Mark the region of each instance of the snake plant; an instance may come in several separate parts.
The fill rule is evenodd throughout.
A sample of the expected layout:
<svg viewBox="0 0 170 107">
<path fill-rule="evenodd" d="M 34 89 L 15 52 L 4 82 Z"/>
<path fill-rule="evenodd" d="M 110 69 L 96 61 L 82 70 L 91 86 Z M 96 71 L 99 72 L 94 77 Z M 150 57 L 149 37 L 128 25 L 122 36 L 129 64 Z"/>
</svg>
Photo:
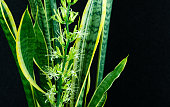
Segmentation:
<svg viewBox="0 0 170 107">
<path fill-rule="evenodd" d="M 28 0 L 31 11 L 29 13 L 28 6 L 22 16 L 20 23 L 19 28 L 17 28 L 11 12 L 8 7 L 4 0 L 0 0 L 0 24 L 4 32 L 7 39 L 16 63 L 23 85 L 28 104 L 29 107 L 62 107 L 66 106 L 75 107 L 97 107 L 103 107 L 107 98 L 107 91 L 118 77 L 123 70 L 125 66 L 127 61 L 127 57 L 122 60 L 115 68 L 112 72 L 111 72 L 103 79 L 104 68 L 106 52 L 109 27 L 111 13 L 113 0 L 88 0 L 82 16 L 77 23 L 75 22 L 77 18 L 79 13 L 72 10 L 72 6 L 76 5 L 77 0 L 61 0 L 59 6 L 57 6 L 56 0 L 44 0 L 44 4 L 41 0 Z M 98 68 L 96 72 L 96 88 L 93 95 L 91 99 L 88 103 L 88 105 L 86 101 L 87 95 L 90 89 L 90 69 L 94 55 L 99 43 L 99 49 Z"/>
</svg>

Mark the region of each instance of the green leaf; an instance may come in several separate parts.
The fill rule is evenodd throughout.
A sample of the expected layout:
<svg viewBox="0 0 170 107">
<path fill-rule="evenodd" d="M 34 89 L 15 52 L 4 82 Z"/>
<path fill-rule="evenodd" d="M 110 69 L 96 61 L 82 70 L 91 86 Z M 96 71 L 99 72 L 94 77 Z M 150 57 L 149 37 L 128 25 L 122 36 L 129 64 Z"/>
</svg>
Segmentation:
<svg viewBox="0 0 170 107">
<path fill-rule="evenodd" d="M 33 78 L 34 78 L 33 73 L 33 60 L 34 54 L 35 40 L 35 36 L 33 26 L 30 15 L 28 10 L 27 8 L 22 17 L 18 31 L 18 33 L 16 39 L 16 50 L 18 62 L 22 72 L 25 77 L 30 83 L 32 85 L 38 90 L 43 93 L 46 93 L 38 86 Z"/>
<path fill-rule="evenodd" d="M 78 59 L 80 60 L 74 59 L 74 69 L 78 70 L 78 79 L 79 77 L 78 81 L 73 81 L 76 82 L 72 84 L 74 84 L 78 82 L 78 87 L 82 87 L 83 88 L 79 89 L 75 95 L 72 95 L 72 98 L 75 98 L 77 100 L 75 106 L 75 107 L 78 106 L 76 107 L 81 107 L 83 103 L 83 99 L 86 82 L 86 78 L 84 81 L 84 83 L 82 86 L 81 82 L 82 84 L 82 77 L 81 79 L 82 73 L 83 59 L 84 61 L 83 57 L 85 45 L 85 36 L 87 35 L 84 35 L 84 37 L 82 39 L 80 38 L 77 39 L 75 43 L 76 43 L 76 49 L 82 51 L 79 53 L 81 53 Z M 91 19 L 92 7 L 92 0 L 88 0 L 88 1 L 84 10 L 80 26 L 79 30 L 82 32 L 86 32 L 88 27 L 87 27 L 89 24 L 91 20 L 89 19 Z"/>
<path fill-rule="evenodd" d="M 29 3 L 31 10 L 31 14 L 34 20 L 36 19 L 37 7 L 37 5 L 36 0 L 28 0 L 29 2 Z"/>
<path fill-rule="evenodd" d="M 52 31 L 52 37 L 57 38 L 57 36 L 58 38 L 60 34 L 60 30 L 59 23 L 57 21 L 53 20 L 52 21 L 53 25 L 52 28 L 53 26 Z M 50 4 L 52 13 L 52 16 L 55 15 L 54 9 L 56 12 L 57 10 L 57 5 L 56 0 L 50 0 Z M 60 44 L 57 39 L 54 40 L 54 46 L 55 44 L 54 48 L 55 50 L 55 46 L 56 46 L 61 48 Z"/>
<path fill-rule="evenodd" d="M 17 34 L 17 30 L 15 22 L 11 13 L 6 3 L 2 0 L 1 3 L 1 8 L 2 14 L 1 14 L 5 22 L 7 27 L 8 27 L 8 29 L 12 34 L 13 38 L 15 38 Z"/>
<path fill-rule="evenodd" d="M 44 8 L 41 0 L 35 0 L 37 1 L 38 9 L 38 23 L 44 35 L 46 42 L 48 50 L 48 54 L 52 53 L 51 52 L 50 49 L 51 51 L 51 43 L 50 36 L 49 27 L 48 23 L 47 14 Z"/>
<path fill-rule="evenodd" d="M 47 0 L 43 1 L 45 2 L 45 8 L 47 15 L 48 23 L 50 32 L 51 38 L 57 38 L 60 34 L 60 30 L 59 23 L 56 21 L 51 19 L 53 18 L 50 18 L 54 15 L 55 15 L 54 9 L 56 12 L 57 10 L 57 5 L 56 0 Z M 56 51 L 56 46 L 59 47 L 61 47 L 60 44 L 57 39 L 54 39 L 53 47 Z"/>
<path fill-rule="evenodd" d="M 49 32 L 52 37 L 52 33 L 53 23 L 52 21 L 54 20 L 51 19 L 52 15 L 52 11 L 51 7 L 50 0 L 44 0 L 45 12 L 46 10 L 47 17 L 47 21 L 49 29 Z"/>
<path fill-rule="evenodd" d="M 97 31 L 97 36 L 96 40 L 94 44 L 94 47 L 92 53 L 93 54 L 89 53 L 85 50 L 87 53 L 84 55 L 87 56 L 85 59 L 86 60 L 90 60 L 87 58 L 89 57 L 88 54 L 91 54 L 90 61 L 83 64 L 85 65 L 83 67 L 87 65 L 88 63 L 88 66 L 86 67 L 88 67 L 86 72 L 84 72 L 85 77 L 83 79 L 84 81 L 82 85 L 78 96 L 77 101 L 75 106 L 77 107 L 79 105 L 79 101 L 83 100 L 79 98 L 82 98 L 79 96 L 83 96 L 80 94 L 84 94 L 83 91 L 83 90 L 85 86 L 87 77 L 88 77 L 88 73 L 89 73 L 93 58 L 99 42 L 101 33 L 103 28 L 106 15 L 106 1 L 108 0 L 103 0 L 101 8 L 102 8 L 102 13 L 101 17 L 100 24 Z M 93 46 L 92 39 L 91 42 L 88 46 L 92 46 L 91 48 L 93 47 L 92 44 Z M 93 2 L 95 7 L 97 3 L 98 4 L 96 0 L 96 2 L 94 1 Z M 95 15 L 96 15 L 98 14 L 95 12 L 92 14 L 96 13 Z M 94 33 L 96 32 L 92 32 L 92 36 L 93 34 Z M 91 30 L 93 29 L 91 26 Z M 85 70 L 87 69 L 83 69 L 83 71 Z M 89 50 L 90 52 L 91 49 Z M 98 16 L 94 16 L 96 17 Z M 88 42 L 87 43 L 88 45 Z M 86 49 L 88 50 L 87 48 Z"/>
<path fill-rule="evenodd" d="M 107 93 L 108 92 L 104 93 L 102 97 L 99 102 L 98 101 L 97 107 L 104 107 L 105 103 L 107 99 Z"/>
<path fill-rule="evenodd" d="M 12 27 L 9 27 L 10 23 L 11 25 L 10 21 L 4 21 L 10 18 L 6 18 L 9 16 L 5 14 L 7 13 L 3 13 L 6 10 L 4 10 L 2 5 L 0 0 L 0 23 L 0 24 L 8 41 L 10 47 L 15 60 L 16 64 L 18 68 L 18 69 L 21 79 L 25 93 L 27 101 L 29 107 L 33 107 L 35 106 L 34 103 L 33 97 L 30 84 L 24 76 L 23 73 L 22 73 L 17 60 L 16 53 L 16 44 L 14 34 L 15 33 L 11 31 Z M 9 11 L 8 13 L 11 13 L 10 10 L 7 11 Z M 9 15 L 12 16 L 12 15 L 13 14 Z"/>
<path fill-rule="evenodd" d="M 91 81 L 90 76 L 90 72 L 89 72 L 87 84 L 86 88 L 86 92 L 84 102 L 84 107 L 86 107 L 86 102 L 87 96 L 90 90 L 90 85 Z"/>
<path fill-rule="evenodd" d="M 119 76 L 123 70 L 127 62 L 127 58 L 129 57 L 124 58 L 117 66 L 116 66 L 114 70 L 107 75 L 100 84 L 95 91 L 88 105 L 88 107 L 93 107 L 97 106 L 98 103 L 101 99 L 104 93 L 108 91 L 107 90 L 111 87 L 113 83 Z"/>
<path fill-rule="evenodd" d="M 112 8 L 113 0 L 107 0 L 106 11 L 106 16 L 103 30 L 102 35 L 100 42 L 99 54 L 98 63 L 97 77 L 96 80 L 96 89 L 97 87 L 101 82 L 103 78 L 103 74 L 104 70 L 105 60 L 107 45 L 108 36 L 109 30 L 110 20 Z"/>
<path fill-rule="evenodd" d="M 44 36 L 38 24 L 38 22 L 37 17 L 34 25 L 34 30 L 36 37 L 35 51 L 34 60 L 35 64 L 38 66 L 39 70 L 38 74 L 39 72 L 40 85 L 44 91 L 45 90 L 49 88 L 49 87 L 47 83 L 46 75 L 44 74 L 43 74 L 45 69 L 46 68 L 44 67 L 49 65 L 48 60 L 49 60 L 47 56 L 47 47 Z M 36 97 L 38 101 L 41 106 L 45 107 L 50 105 L 49 103 L 45 103 L 46 98 L 47 99 L 45 95 L 40 92 L 37 92 L 36 95 Z"/>
<path fill-rule="evenodd" d="M 48 60 L 47 54 L 48 52 L 47 51 L 47 47 L 45 39 L 43 33 L 40 28 L 38 24 L 38 20 L 36 20 L 34 26 L 34 31 L 36 36 L 35 49 L 35 53 L 34 58 L 36 63 L 40 69 L 41 70 L 45 70 L 43 69 L 44 67 L 49 65 L 48 62 L 49 58 Z"/>
</svg>

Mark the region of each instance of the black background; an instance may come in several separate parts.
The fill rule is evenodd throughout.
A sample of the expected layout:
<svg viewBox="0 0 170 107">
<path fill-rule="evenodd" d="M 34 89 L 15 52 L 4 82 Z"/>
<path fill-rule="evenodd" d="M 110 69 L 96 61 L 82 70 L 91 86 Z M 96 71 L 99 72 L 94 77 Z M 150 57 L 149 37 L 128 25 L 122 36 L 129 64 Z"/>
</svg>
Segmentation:
<svg viewBox="0 0 170 107">
<path fill-rule="evenodd" d="M 105 75 L 109 72 L 113 70 L 116 65 L 125 57 L 130 54 L 127 65 L 124 71 L 121 75 L 115 82 L 112 87 L 108 92 L 108 98 L 106 103 L 106 107 L 170 107 L 170 0 L 120 0 L 114 2 L 113 7 L 109 37 L 108 42 L 107 54 L 105 68 Z M 0 107 L 26 107 L 27 105 L 22 85 L 16 65 L 6 39 L 3 32 L 1 28 L 0 29 L 0 92 Z M 17 26 L 19 25 L 20 19 L 22 15 L 28 4 L 27 0 L 5 0 L 7 3 L 15 19 Z M 79 0 L 74 10 L 78 11 L 82 11 L 85 5 L 86 0 Z M 94 60 L 92 70 L 92 76 L 96 76 L 95 75 L 97 60 Z M 94 85 L 92 81 L 92 90 Z M 91 81 L 95 80 L 93 77 Z M 89 96 L 92 94 L 90 92 Z M 94 57 L 97 58 L 97 55 Z"/>
</svg>

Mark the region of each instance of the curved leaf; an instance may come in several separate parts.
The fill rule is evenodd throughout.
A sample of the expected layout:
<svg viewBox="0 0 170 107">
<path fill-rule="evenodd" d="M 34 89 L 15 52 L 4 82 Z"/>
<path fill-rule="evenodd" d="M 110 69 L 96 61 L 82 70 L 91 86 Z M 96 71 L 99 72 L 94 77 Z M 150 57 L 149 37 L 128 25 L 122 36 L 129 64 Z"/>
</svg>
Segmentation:
<svg viewBox="0 0 170 107">
<path fill-rule="evenodd" d="M 49 65 L 47 54 L 48 53 L 47 51 L 47 47 L 45 39 L 43 34 L 38 24 L 38 22 L 37 17 L 34 25 L 34 30 L 36 37 L 35 51 L 34 60 L 35 64 L 38 66 L 39 70 L 38 74 L 39 72 L 40 86 L 41 86 L 43 90 L 48 89 L 49 87 L 47 83 L 46 75 L 42 75 L 41 73 L 42 73 L 41 71 L 45 72 L 43 71 L 45 70 L 44 67 Z M 45 95 L 40 92 L 37 92 L 36 95 L 37 100 L 41 106 L 45 107 L 50 105 L 49 103 L 45 103 L 46 97 Z"/>
<path fill-rule="evenodd" d="M 36 83 L 33 78 L 33 60 L 34 52 L 35 36 L 33 26 L 31 20 L 30 14 L 29 13 L 27 8 L 23 15 L 21 20 L 17 36 L 16 41 L 16 50 L 18 62 L 22 72 L 25 77 L 30 83 L 32 85 L 38 90 L 43 93 L 45 93 Z"/>
<path fill-rule="evenodd" d="M 10 18 L 7 19 L 8 16 L 6 14 L 8 13 L 3 13 L 5 10 L 4 10 L 2 6 L 1 1 L 0 2 L 0 9 L 1 7 L 0 11 L 0 24 L 4 32 L 7 39 L 13 55 L 18 69 L 21 79 L 25 93 L 27 101 L 29 107 L 33 107 L 35 106 L 34 103 L 32 92 L 30 84 L 24 76 L 23 73 L 22 73 L 17 60 L 16 53 L 16 44 L 14 34 L 13 34 L 11 29 L 9 29 L 13 27 L 9 27 L 10 25 L 8 24 L 11 24 L 10 21 L 6 21 Z M 3 9 L 4 11 L 1 11 Z"/>
<path fill-rule="evenodd" d="M 48 60 L 47 53 L 48 55 L 47 48 L 47 47 L 45 39 L 43 34 L 38 24 L 38 21 L 36 20 L 34 25 L 34 29 L 35 35 L 36 36 L 35 39 L 36 39 L 35 46 L 35 53 L 34 58 L 36 62 L 36 63 L 40 69 L 41 70 L 43 70 L 43 67 L 50 65 L 48 64 Z"/>
<path fill-rule="evenodd" d="M 88 77 L 88 73 L 89 73 L 93 58 L 98 45 L 100 38 L 101 33 L 103 28 L 106 15 L 106 4 L 107 0 L 103 0 L 102 5 L 102 13 L 99 29 L 97 35 L 96 41 L 94 47 L 94 49 L 92 53 L 90 61 L 88 67 L 87 72 L 84 74 L 86 74 L 84 80 L 83 85 L 82 83 L 81 89 L 79 95 L 77 99 L 77 101 L 75 106 L 77 107 L 79 104 L 81 94 L 84 94 L 82 92 L 85 86 L 87 77 Z"/>
<path fill-rule="evenodd" d="M 75 43 L 76 45 L 76 50 L 80 50 L 80 55 L 78 59 L 74 59 L 74 67 L 73 65 L 74 69 L 75 69 L 77 70 L 79 74 L 78 73 L 79 77 L 78 78 L 81 78 L 82 72 L 81 74 L 82 68 L 81 66 L 84 64 L 82 64 L 83 60 L 83 55 L 85 44 L 84 46 L 85 38 L 85 34 L 84 36 L 81 40 L 81 38 L 77 38 Z M 88 1 L 84 10 L 80 26 L 79 31 L 80 29 L 80 31 L 84 29 L 85 31 L 82 32 L 86 32 L 87 27 L 90 22 L 91 12 L 92 14 L 91 10 L 92 12 L 92 0 L 88 0 Z M 72 102 L 71 100 L 72 107 L 74 104 L 74 99 L 76 99 L 78 97 L 79 93 L 80 90 L 77 90 L 79 91 L 75 94 L 73 93 L 71 97 L 72 97 Z M 78 86 L 81 87 L 81 83 L 80 79 L 78 79 Z M 73 80 L 74 80 L 72 84 L 76 84 L 77 82 L 74 78 Z M 84 93 L 85 92 L 82 92 L 82 97 Z M 79 54 L 78 52 L 77 54 Z M 81 100 L 83 100 L 82 98 Z M 88 20 L 90 21 L 87 21 Z"/>
<path fill-rule="evenodd" d="M 88 107 L 93 107 L 97 106 L 98 103 L 101 99 L 104 93 L 111 87 L 113 83 L 119 76 L 123 70 L 127 62 L 127 58 L 129 57 L 124 58 L 117 66 L 116 66 L 114 70 L 107 75 L 100 84 L 95 91 L 88 105 Z"/>
<path fill-rule="evenodd" d="M 5 0 L 0 1 L 2 2 L 2 6 L 3 10 L 2 8 L 2 14 L 5 20 L 6 21 L 10 20 L 9 21 L 8 23 L 6 22 L 6 25 L 7 23 L 10 27 L 10 28 L 12 31 L 15 37 L 17 34 L 17 30 L 15 22 L 11 13 L 7 5 L 4 1 Z M 5 13 L 6 13 L 6 14 L 5 15 Z M 7 20 L 7 19 L 8 19 L 9 20 Z"/>
</svg>

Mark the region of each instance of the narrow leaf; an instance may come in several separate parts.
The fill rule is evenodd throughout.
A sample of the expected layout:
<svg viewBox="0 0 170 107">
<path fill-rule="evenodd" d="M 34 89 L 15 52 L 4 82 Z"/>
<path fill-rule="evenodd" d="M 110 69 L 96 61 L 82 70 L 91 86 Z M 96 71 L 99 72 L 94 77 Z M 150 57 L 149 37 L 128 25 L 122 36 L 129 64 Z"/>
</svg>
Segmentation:
<svg viewBox="0 0 170 107">
<path fill-rule="evenodd" d="M 57 21 L 53 20 L 52 21 L 53 25 L 52 32 L 52 37 L 57 38 L 60 34 L 60 30 L 59 23 Z M 50 0 L 50 4 L 51 8 L 52 16 L 55 15 L 54 9 L 56 12 L 57 10 L 57 5 L 56 0 Z M 60 47 L 61 47 L 59 42 L 55 39 L 54 41 L 54 45 L 55 45 L 54 47 L 55 49 L 55 46 Z"/>
<path fill-rule="evenodd" d="M 90 72 L 89 72 L 87 84 L 86 88 L 86 92 L 84 102 L 84 107 L 86 107 L 86 102 L 87 96 L 90 90 L 90 82 L 91 84 L 90 76 Z"/>
<path fill-rule="evenodd" d="M 5 13 L 7 14 L 3 16 L 7 16 L 3 18 L 8 18 L 9 19 L 9 23 L 7 24 L 11 25 L 11 28 L 14 33 L 13 33 L 15 37 L 17 34 L 17 30 L 15 22 L 13 18 L 12 14 L 7 5 L 4 1 L 5 0 L 2 0 L 2 6 L 4 9 L 4 13 Z"/>
<path fill-rule="evenodd" d="M 105 92 L 111 87 L 113 83 L 119 76 L 123 70 L 127 62 L 127 58 L 129 57 L 124 58 L 117 66 L 116 66 L 114 70 L 107 75 L 100 84 L 95 91 L 88 105 L 88 107 L 95 107 L 98 103 L 102 97 Z"/>
<path fill-rule="evenodd" d="M 80 91 L 79 95 L 77 99 L 76 106 L 77 107 L 78 104 L 80 99 L 80 95 L 82 94 L 82 90 L 84 89 L 86 82 L 87 76 L 88 78 L 88 73 L 89 73 L 93 58 L 97 48 L 100 38 L 101 33 L 103 28 L 106 15 L 106 4 L 107 0 L 103 0 L 102 7 L 102 14 L 99 28 L 97 35 L 97 36 L 95 44 L 94 49 L 92 53 L 89 65 L 85 76 L 83 84 Z"/>
<path fill-rule="evenodd" d="M 38 23 L 44 35 L 48 49 L 48 54 L 52 53 L 51 52 L 50 49 L 51 51 L 51 43 L 50 36 L 49 27 L 48 23 L 47 14 L 44 8 L 41 0 L 35 0 L 37 1 L 38 9 Z"/>
<path fill-rule="evenodd" d="M 74 69 L 75 69 L 79 71 L 78 78 L 79 78 L 78 81 L 74 80 L 74 83 L 71 84 L 79 83 L 78 84 L 78 86 L 81 87 L 81 78 L 82 80 L 81 76 L 82 74 L 81 70 L 82 72 L 82 67 L 81 67 L 83 64 L 83 58 L 84 50 L 85 44 L 84 46 L 85 38 L 85 34 L 84 36 L 81 40 L 81 38 L 77 38 L 75 43 L 76 45 L 76 49 L 81 51 L 79 52 L 81 53 L 78 59 L 80 60 L 74 59 L 74 67 L 73 65 Z M 91 15 L 90 16 L 92 9 L 92 0 L 88 0 L 88 1 L 84 10 L 83 14 L 82 19 L 79 30 L 81 31 L 82 30 L 84 32 L 86 32 L 86 29 L 89 23 L 90 23 Z M 80 88 L 76 94 L 72 94 L 72 102 L 74 102 L 74 99 L 78 99 L 77 98 L 79 94 L 80 90 Z M 72 107 L 74 104 L 74 103 L 72 103 Z M 85 93 L 81 93 L 82 95 Z M 78 52 L 77 54 L 79 54 Z M 88 20 L 90 21 L 87 21 Z"/>
<path fill-rule="evenodd" d="M 29 3 L 31 10 L 31 14 L 34 20 L 35 18 L 36 20 L 37 7 L 37 5 L 36 0 L 28 0 L 29 2 Z"/>
<path fill-rule="evenodd" d="M 43 33 L 40 28 L 38 24 L 38 20 L 36 20 L 34 26 L 34 31 L 36 36 L 35 49 L 35 53 L 34 58 L 36 62 L 36 63 L 40 69 L 41 70 L 43 70 L 44 67 L 49 65 L 48 62 L 47 52 L 48 54 L 47 49 L 47 47 L 45 39 Z"/>
<path fill-rule="evenodd" d="M 45 11 L 47 15 L 47 21 L 49 29 L 49 32 L 52 37 L 52 33 L 53 23 L 51 18 L 52 16 L 52 11 L 50 1 L 52 0 L 44 0 Z"/>
<path fill-rule="evenodd" d="M 49 65 L 47 54 L 48 53 L 47 51 L 47 47 L 45 39 L 43 34 L 38 24 L 38 19 L 37 17 L 34 25 L 34 30 L 36 37 L 35 51 L 34 60 L 35 64 L 38 66 L 39 70 L 38 75 L 39 73 L 40 85 L 44 91 L 45 90 L 49 88 L 49 87 L 47 83 L 46 75 L 43 75 L 42 72 L 44 73 L 45 67 Z M 45 103 L 46 99 L 46 96 L 40 92 L 37 92 L 36 94 L 37 100 L 41 106 L 45 107 L 50 105 L 49 103 Z M 38 17 L 38 14 L 37 15 Z"/>
<path fill-rule="evenodd" d="M 104 67 L 105 63 L 105 58 L 106 54 L 107 44 L 109 29 L 110 22 L 111 12 L 112 8 L 113 0 L 107 0 L 106 11 L 106 16 L 103 30 L 102 35 L 100 42 L 99 54 L 98 63 L 97 77 L 96 80 L 96 89 L 97 87 L 101 82 L 103 78 Z"/>
<path fill-rule="evenodd" d="M 35 106 L 34 103 L 33 97 L 31 89 L 30 84 L 24 76 L 23 73 L 22 73 L 17 60 L 16 53 L 16 44 L 14 34 L 13 34 L 11 29 L 10 28 L 12 27 L 9 27 L 9 23 L 5 23 L 10 21 L 4 21 L 8 18 L 3 17 L 8 15 L 4 15 L 6 14 L 2 12 L 4 11 L 1 11 L 3 8 L 1 4 L 1 0 L 0 2 L 0 9 L 1 7 L 0 12 L 0 24 L 3 30 L 7 40 L 8 40 L 9 45 L 11 49 L 13 55 L 17 66 L 18 68 L 18 69 L 21 79 L 25 93 L 27 101 L 29 107 L 33 107 Z"/>
<path fill-rule="evenodd" d="M 22 72 L 25 77 L 30 83 L 32 85 L 38 90 L 43 93 L 45 93 L 36 83 L 33 78 L 33 65 L 34 49 L 33 51 L 35 42 L 34 39 L 35 41 L 35 36 L 33 26 L 31 20 L 30 13 L 29 15 L 28 8 L 24 13 L 21 20 L 17 36 L 16 41 L 16 50 L 18 62 Z"/>
</svg>

